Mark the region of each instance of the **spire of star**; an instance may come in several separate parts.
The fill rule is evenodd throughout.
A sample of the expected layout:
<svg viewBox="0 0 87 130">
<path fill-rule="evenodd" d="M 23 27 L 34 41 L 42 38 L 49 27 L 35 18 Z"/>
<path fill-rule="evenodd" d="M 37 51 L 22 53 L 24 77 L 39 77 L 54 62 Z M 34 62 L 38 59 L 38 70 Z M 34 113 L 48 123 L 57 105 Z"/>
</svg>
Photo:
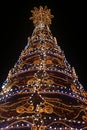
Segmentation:
<svg viewBox="0 0 87 130">
<path fill-rule="evenodd" d="M 32 14 L 32 17 L 30 17 L 30 20 L 33 20 L 34 27 L 35 26 L 39 24 L 41 24 L 50 25 L 51 23 L 51 19 L 55 16 L 51 15 L 51 10 L 47 8 L 47 6 L 44 7 L 44 9 L 41 5 L 39 8 L 35 7 L 34 6 L 34 10 L 31 10 Z"/>
</svg>

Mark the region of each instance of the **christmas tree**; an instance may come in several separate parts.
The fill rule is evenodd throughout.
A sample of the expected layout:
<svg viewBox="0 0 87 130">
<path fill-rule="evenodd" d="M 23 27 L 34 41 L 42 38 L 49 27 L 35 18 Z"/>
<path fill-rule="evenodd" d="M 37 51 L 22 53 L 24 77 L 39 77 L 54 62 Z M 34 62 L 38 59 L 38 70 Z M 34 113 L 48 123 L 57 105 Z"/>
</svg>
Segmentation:
<svg viewBox="0 0 87 130">
<path fill-rule="evenodd" d="M 6 79 L 2 85 L 2 90 L 0 93 L 0 130 L 87 130 L 87 92 L 85 92 L 84 88 L 80 82 L 79 83 L 78 77 L 75 71 L 74 67 L 71 67 L 66 58 L 64 53 L 61 49 L 61 48 L 57 42 L 57 40 L 52 34 L 50 28 L 49 28 L 51 24 L 51 20 L 53 17 L 53 15 L 51 15 L 51 10 L 47 8 L 47 6 L 43 7 L 41 6 L 38 8 L 35 7 L 31 12 L 32 12 L 32 17 L 29 19 L 32 20 L 35 27 L 32 34 L 28 39 L 28 43 L 22 51 L 17 62 L 15 63 L 14 67 L 10 70 Z"/>
</svg>

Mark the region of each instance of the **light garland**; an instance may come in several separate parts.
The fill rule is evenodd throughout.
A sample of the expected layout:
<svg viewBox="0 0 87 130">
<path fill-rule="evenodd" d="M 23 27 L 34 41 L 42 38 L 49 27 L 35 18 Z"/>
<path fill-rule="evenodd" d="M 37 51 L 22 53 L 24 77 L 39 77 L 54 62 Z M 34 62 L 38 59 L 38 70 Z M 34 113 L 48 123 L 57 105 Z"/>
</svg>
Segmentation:
<svg viewBox="0 0 87 130">
<path fill-rule="evenodd" d="M 2 86 L 2 90 L 0 94 L 0 130 L 19 129 L 24 129 L 28 128 L 30 130 L 86 130 L 87 128 L 87 93 L 85 92 L 83 87 L 79 81 L 75 71 L 74 67 L 71 67 L 69 63 L 67 61 L 63 51 L 62 51 L 60 46 L 58 45 L 57 40 L 52 34 L 49 28 L 49 26 L 51 23 L 51 18 L 53 17 L 50 12 L 50 10 L 46 8 L 48 7 L 43 8 L 41 5 L 39 9 L 35 8 L 32 12 L 33 13 L 33 17 L 31 17 L 35 26 L 35 28 L 33 32 L 31 37 L 28 38 L 28 42 L 24 49 L 21 53 L 17 62 L 14 66 L 9 72 L 7 78 L 3 84 Z"/>
</svg>

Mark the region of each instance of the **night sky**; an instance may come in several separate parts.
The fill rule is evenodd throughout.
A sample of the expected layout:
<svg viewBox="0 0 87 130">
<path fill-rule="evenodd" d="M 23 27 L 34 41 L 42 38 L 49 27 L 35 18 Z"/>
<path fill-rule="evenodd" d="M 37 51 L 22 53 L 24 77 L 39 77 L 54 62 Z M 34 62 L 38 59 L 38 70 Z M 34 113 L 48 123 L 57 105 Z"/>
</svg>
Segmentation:
<svg viewBox="0 0 87 130">
<path fill-rule="evenodd" d="M 51 11 L 54 16 L 53 21 L 52 19 L 52 24 L 50 27 L 52 33 L 57 39 L 61 48 L 64 52 L 67 60 L 70 65 L 75 68 L 79 80 L 82 85 L 84 86 L 85 90 L 87 90 L 87 76 L 86 78 L 87 72 L 87 50 L 86 46 L 87 42 L 87 19 L 86 21 L 87 15 L 87 11 L 86 2 L 80 0 L 24 0 L 14 1 L 14 0 L 10 2 L 6 1 L 8 2 L 3 1 L 0 5 L 1 8 L 0 13 L 0 33 L 1 31 L 0 40 L 0 87 L 6 78 L 10 69 L 13 68 L 14 65 L 18 59 L 19 56 L 21 52 L 24 48 L 27 43 L 27 37 L 31 35 L 33 31 L 34 27 L 32 21 L 29 20 L 30 15 L 31 17 L 31 12 L 30 12 L 35 6 L 38 7 L 41 5 L 43 6 L 47 5 L 51 10 Z"/>
</svg>

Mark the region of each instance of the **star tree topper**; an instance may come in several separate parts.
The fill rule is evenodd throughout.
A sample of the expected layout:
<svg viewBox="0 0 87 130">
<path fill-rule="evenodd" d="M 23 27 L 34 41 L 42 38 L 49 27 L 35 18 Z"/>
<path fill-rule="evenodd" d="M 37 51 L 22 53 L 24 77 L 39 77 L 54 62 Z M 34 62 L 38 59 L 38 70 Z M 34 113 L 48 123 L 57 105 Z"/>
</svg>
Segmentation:
<svg viewBox="0 0 87 130">
<path fill-rule="evenodd" d="M 44 7 L 44 9 L 41 5 L 39 8 L 35 7 L 34 6 L 34 10 L 31 10 L 32 15 L 33 16 L 28 19 L 33 20 L 34 27 L 35 26 L 39 25 L 37 24 L 41 24 L 50 25 L 51 23 L 51 19 L 55 16 L 51 15 L 51 10 L 47 8 L 47 6 Z"/>
</svg>

